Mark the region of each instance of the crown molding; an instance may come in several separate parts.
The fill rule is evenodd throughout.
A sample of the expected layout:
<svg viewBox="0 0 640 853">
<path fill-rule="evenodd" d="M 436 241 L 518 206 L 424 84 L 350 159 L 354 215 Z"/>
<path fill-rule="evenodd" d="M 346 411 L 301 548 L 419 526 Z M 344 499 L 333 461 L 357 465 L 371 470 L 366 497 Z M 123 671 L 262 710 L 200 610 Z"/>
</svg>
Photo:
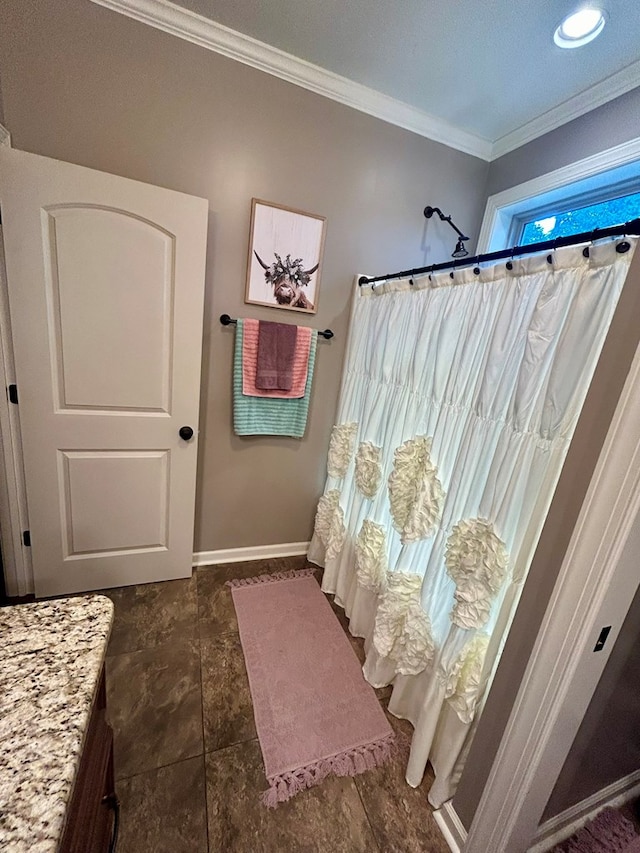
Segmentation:
<svg viewBox="0 0 640 853">
<path fill-rule="evenodd" d="M 565 124 L 640 86 L 640 61 L 637 61 L 562 103 L 495 141 L 489 159 L 492 161 Z"/>
<path fill-rule="evenodd" d="M 91 0 L 96 4 L 117 12 L 237 61 L 377 118 L 486 161 L 490 160 L 492 145 L 490 141 L 454 126 L 417 108 L 322 68 L 176 5 L 166 0 Z"/>
<path fill-rule="evenodd" d="M 640 60 L 634 63 L 494 141 L 479 136 L 404 102 L 318 66 L 177 5 L 167 0 L 90 0 L 96 4 L 272 75 L 293 84 L 424 137 L 490 162 L 640 86 Z"/>
</svg>

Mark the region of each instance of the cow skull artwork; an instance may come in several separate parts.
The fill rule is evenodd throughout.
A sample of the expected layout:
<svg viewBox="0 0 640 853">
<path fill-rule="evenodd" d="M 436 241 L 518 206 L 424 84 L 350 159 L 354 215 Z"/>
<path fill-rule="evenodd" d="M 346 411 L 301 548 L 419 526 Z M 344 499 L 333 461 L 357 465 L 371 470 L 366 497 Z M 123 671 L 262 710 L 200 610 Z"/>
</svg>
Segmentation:
<svg viewBox="0 0 640 853">
<path fill-rule="evenodd" d="M 314 311 L 314 305 L 307 297 L 303 289 L 309 284 L 311 277 L 318 269 L 319 263 L 305 271 L 303 261 L 300 257 L 292 260 L 289 253 L 284 260 L 275 252 L 275 262 L 268 266 L 254 249 L 254 254 L 261 266 L 265 271 L 265 279 L 267 283 L 273 286 L 274 297 L 279 305 L 284 305 L 294 308 Z"/>
</svg>

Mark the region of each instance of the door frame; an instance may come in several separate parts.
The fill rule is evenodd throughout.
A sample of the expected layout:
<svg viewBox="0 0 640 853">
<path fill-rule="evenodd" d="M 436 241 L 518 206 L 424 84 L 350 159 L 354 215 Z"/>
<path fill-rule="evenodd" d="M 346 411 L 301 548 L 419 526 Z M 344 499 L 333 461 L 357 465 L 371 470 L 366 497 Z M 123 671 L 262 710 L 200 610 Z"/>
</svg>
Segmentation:
<svg viewBox="0 0 640 853">
<path fill-rule="evenodd" d="M 0 537 L 6 593 L 12 597 L 22 597 L 34 593 L 34 583 L 30 552 L 23 542 L 23 532 L 29 528 L 19 417 L 19 407 L 8 401 L 8 386 L 16 381 L 13 354 L 7 282 L 2 241 L 2 226 L 0 221 L 0 386 L 4 387 L 4 393 L 0 390 L 0 430 L 2 437 L 0 457 Z M 11 148 L 11 137 L 7 128 L 0 124 L 0 144 Z"/>
<path fill-rule="evenodd" d="M 468 853 L 522 853 L 533 843 L 545 805 L 557 779 L 639 585 L 638 575 L 623 558 L 624 547 L 640 541 L 640 345 L 635 355 L 586 496 L 503 736 L 466 839 L 449 845 Z M 595 661 L 592 657 L 602 626 L 614 625 L 606 645 Z M 451 828 L 454 811 L 451 805 L 438 816 L 440 825 Z"/>
</svg>

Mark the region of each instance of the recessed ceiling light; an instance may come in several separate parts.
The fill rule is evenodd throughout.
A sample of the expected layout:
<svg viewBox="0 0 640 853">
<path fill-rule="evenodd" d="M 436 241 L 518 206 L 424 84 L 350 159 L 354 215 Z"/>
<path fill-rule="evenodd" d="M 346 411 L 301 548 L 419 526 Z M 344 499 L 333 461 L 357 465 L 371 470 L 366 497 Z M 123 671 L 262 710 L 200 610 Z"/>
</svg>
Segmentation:
<svg viewBox="0 0 640 853">
<path fill-rule="evenodd" d="M 562 48 L 575 48 L 587 44 L 600 34 L 605 25 L 605 15 L 603 11 L 597 8 L 589 7 L 580 10 L 566 17 L 556 30 L 554 34 L 554 43 Z"/>
</svg>

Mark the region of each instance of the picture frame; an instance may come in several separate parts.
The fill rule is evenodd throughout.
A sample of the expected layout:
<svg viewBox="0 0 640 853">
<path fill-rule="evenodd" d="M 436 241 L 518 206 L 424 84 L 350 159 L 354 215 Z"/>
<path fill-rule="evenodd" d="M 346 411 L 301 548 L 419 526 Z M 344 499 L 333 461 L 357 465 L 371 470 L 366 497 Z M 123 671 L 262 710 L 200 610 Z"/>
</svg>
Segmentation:
<svg viewBox="0 0 640 853">
<path fill-rule="evenodd" d="M 320 280 L 326 228 L 326 217 L 260 199 L 252 198 L 251 221 L 245 295 L 245 303 L 312 314 L 317 313 Z"/>
</svg>

